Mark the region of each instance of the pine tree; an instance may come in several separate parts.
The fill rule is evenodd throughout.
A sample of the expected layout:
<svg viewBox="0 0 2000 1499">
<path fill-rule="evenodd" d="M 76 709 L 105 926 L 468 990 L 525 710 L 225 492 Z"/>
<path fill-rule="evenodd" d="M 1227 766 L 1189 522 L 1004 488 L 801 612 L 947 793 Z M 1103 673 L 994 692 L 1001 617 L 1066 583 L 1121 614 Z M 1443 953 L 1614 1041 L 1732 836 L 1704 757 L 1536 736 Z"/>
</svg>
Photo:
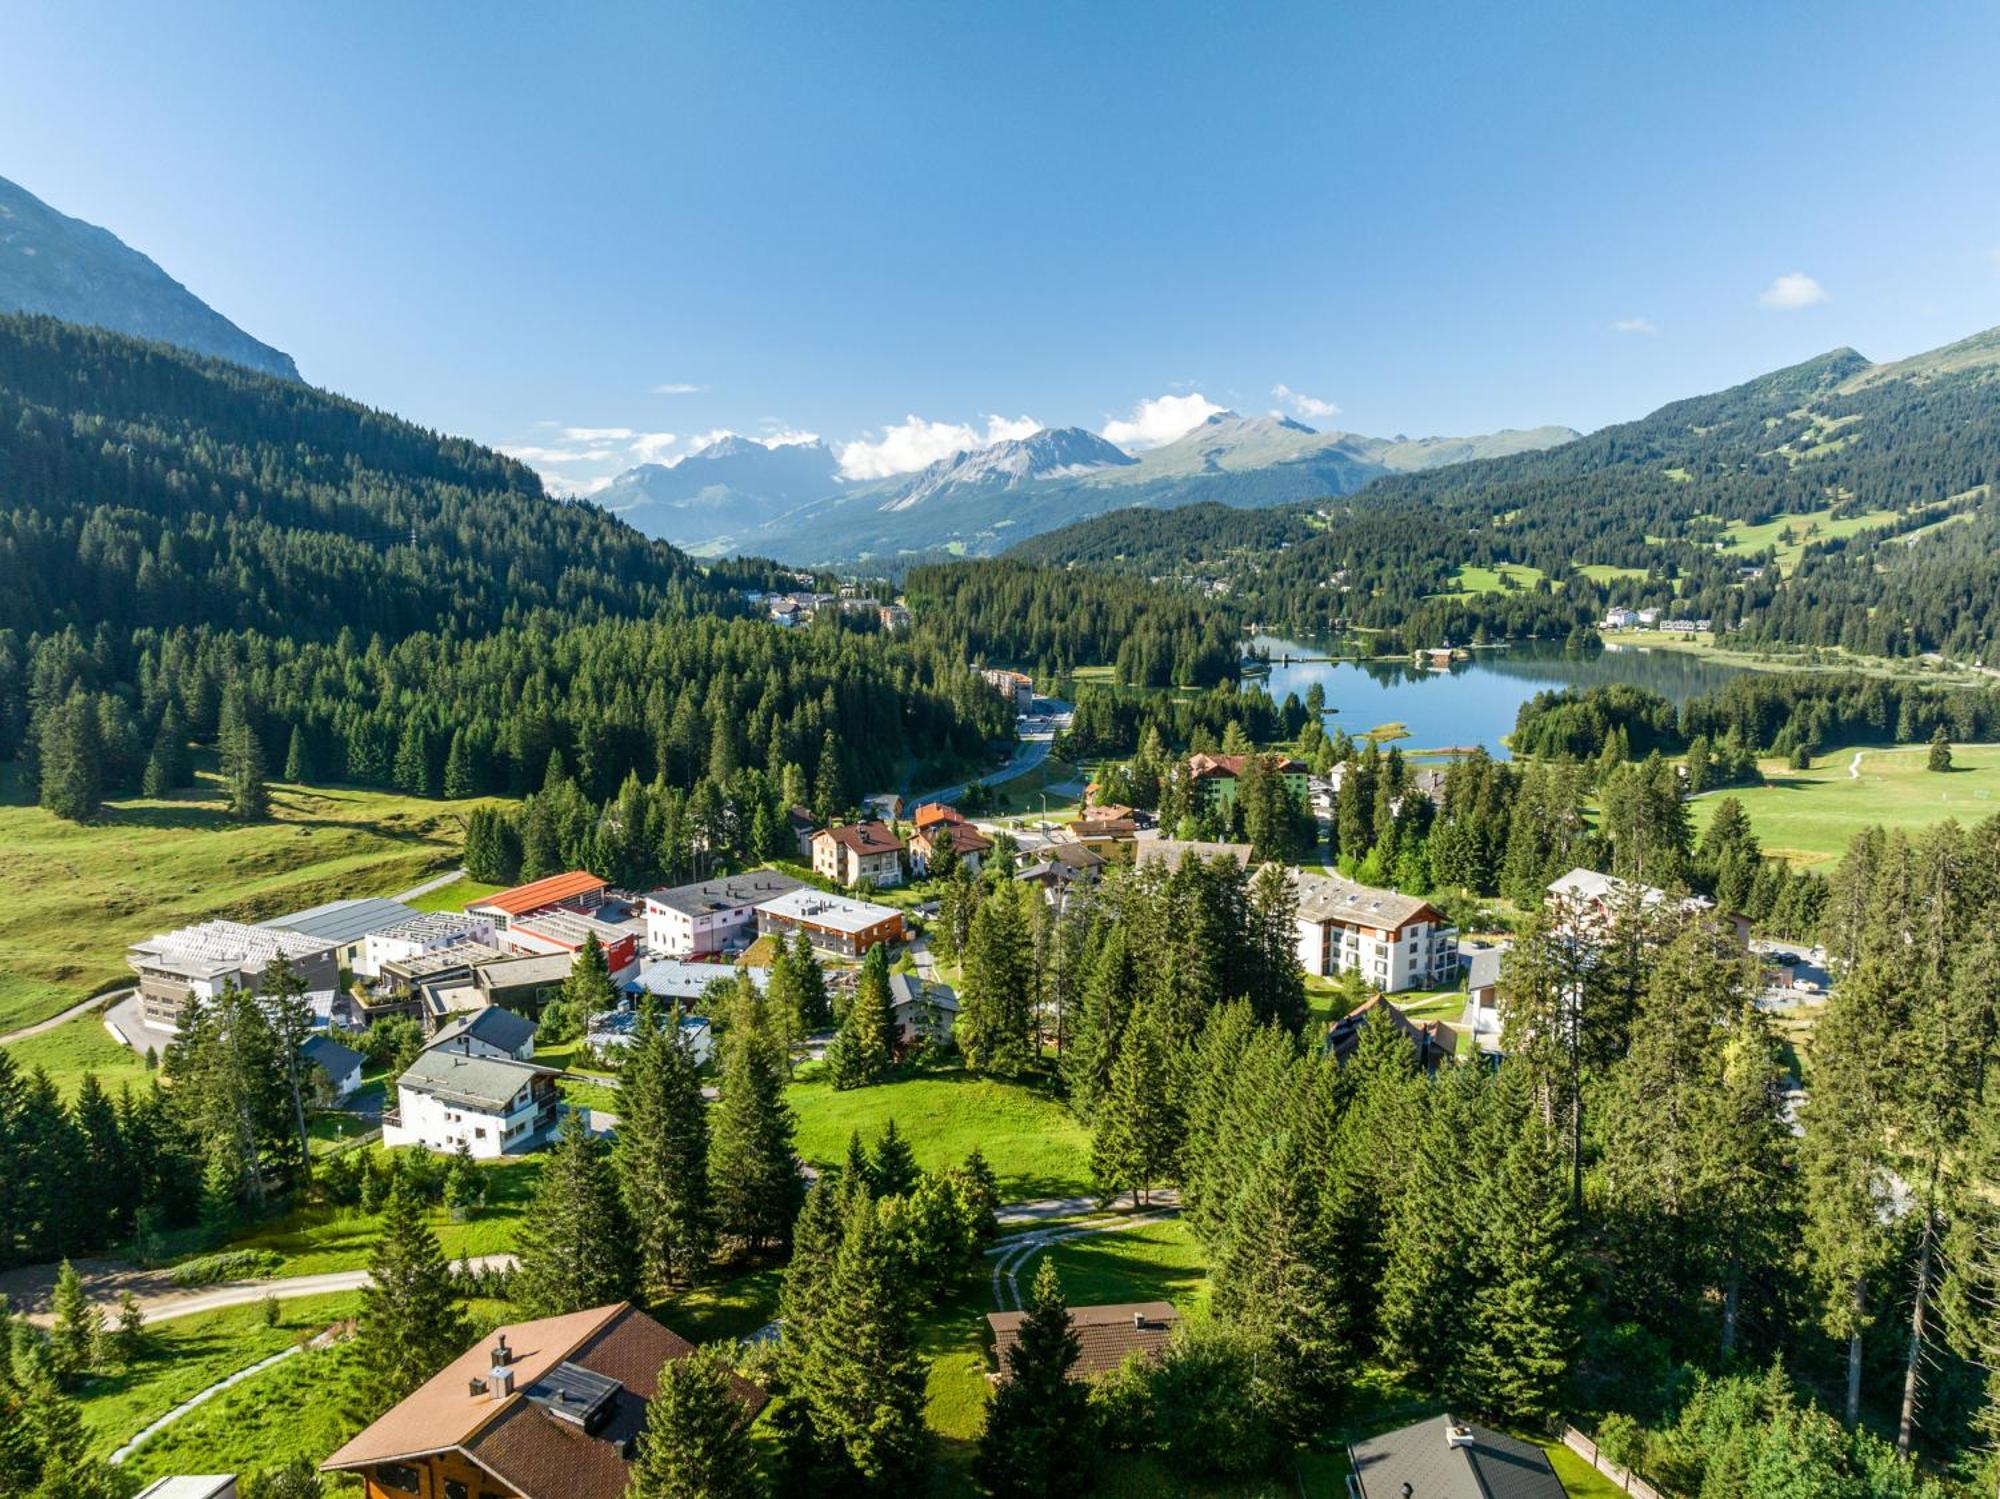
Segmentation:
<svg viewBox="0 0 2000 1499">
<path fill-rule="evenodd" d="M 290 733 L 284 770 L 284 778 L 288 783 L 297 784 L 308 782 L 314 778 L 309 745 L 304 725 L 295 723 Z"/>
<path fill-rule="evenodd" d="M 187 727 L 175 701 L 170 697 L 164 708 L 142 779 L 142 795 L 149 799 L 161 799 L 170 795 L 172 791 L 190 784 L 192 778 L 187 747 Z"/>
<path fill-rule="evenodd" d="M 91 1303 L 80 1276 L 66 1258 L 61 1265 L 51 1304 L 54 1322 L 49 1341 L 50 1363 L 59 1380 L 72 1385 L 94 1366 L 103 1327 L 102 1313 Z"/>
<path fill-rule="evenodd" d="M 1093 1119 L 1102 1099 L 1107 1095 L 1119 1045 L 1139 993 L 1139 976 L 1129 950 L 1124 922 L 1109 922 L 1090 964 L 1081 1011 L 1061 1063 L 1076 1112 L 1086 1120 Z"/>
<path fill-rule="evenodd" d="M 1953 767 L 1952 747 L 1949 734 L 1944 724 L 1939 722 L 1930 739 L 1927 761 L 1927 770 L 1934 772 L 1949 772 Z"/>
<path fill-rule="evenodd" d="M 891 1068 L 896 1027 L 891 1006 L 886 945 L 877 943 L 864 958 L 855 995 L 827 1057 L 827 1070 L 837 1090 L 880 1083 Z"/>
<path fill-rule="evenodd" d="M 567 1115 L 554 1148 L 546 1155 L 534 1196 L 517 1237 L 518 1266 L 511 1299 L 529 1318 L 561 1315 L 611 1303 L 641 1300 L 640 1263 L 634 1233 L 604 1141 L 593 1135 L 578 1114 Z"/>
<path fill-rule="evenodd" d="M 738 996 L 719 1047 L 719 1097 L 712 1113 L 709 1175 L 720 1231 L 753 1253 L 783 1238 L 797 1211 L 803 1187 L 794 1148 L 795 1117 L 783 1093 L 788 1073 L 787 1058 L 768 1030 L 760 1003 Z"/>
<path fill-rule="evenodd" d="M 415 717 L 406 721 L 398 742 L 393 771 L 396 787 L 407 795 L 415 797 L 434 797 L 437 791 L 430 755 L 429 737 L 423 725 Z"/>
<path fill-rule="evenodd" d="M 1172 1178 L 1181 1123 L 1173 1101 L 1169 1071 L 1171 1056 L 1158 1011 L 1151 1005 L 1140 1007 L 1128 1024 L 1111 1077 L 1110 1093 L 1099 1106 L 1092 1155 L 1093 1173 L 1101 1190 L 1113 1194 L 1130 1189 L 1137 1204 L 1147 1202 L 1152 1187 Z"/>
<path fill-rule="evenodd" d="M 412 1190 L 399 1176 L 393 1185 L 383 1215 L 383 1229 L 369 1264 L 370 1282 L 362 1289 L 355 1344 L 369 1404 L 378 1411 L 400 1400 L 465 1349 L 473 1336 L 452 1282 L 449 1266 Z"/>
<path fill-rule="evenodd" d="M 466 799 L 479 794 L 480 788 L 474 763 L 471 741 L 463 727 L 454 728 L 449 744 L 444 767 L 442 789 L 445 798 L 455 800 Z"/>
<path fill-rule="evenodd" d="M 652 1284 L 684 1285 L 701 1276 L 714 1249 L 715 1235 L 708 1171 L 709 1131 L 705 1104 L 692 1055 L 680 1038 L 678 1008 L 665 1029 L 641 1023 L 641 1033 L 623 1070 L 619 1095 L 619 1125 L 613 1156 L 625 1205 L 636 1231 L 644 1280 Z"/>
<path fill-rule="evenodd" d="M 612 981 L 603 949 L 594 931 L 587 933 L 561 989 L 561 998 L 578 1024 L 587 1026 L 589 1018 L 615 1009 L 618 1001 L 617 987 Z"/>
<path fill-rule="evenodd" d="M 233 816 L 242 821 L 260 820 L 269 813 L 263 746 L 245 690 L 233 682 L 225 692 L 217 737 L 225 799 Z"/>
<path fill-rule="evenodd" d="M 970 1069 L 1005 1073 L 1022 1071 L 1033 1060 L 1031 999 L 1035 986 L 1029 928 L 1022 912 L 1020 893 L 1035 896 L 1032 887 L 1009 883 L 990 893 L 972 917 L 962 963 L 957 1041 Z"/>
<path fill-rule="evenodd" d="M 73 822 L 93 821 L 102 808 L 103 782 L 96 710 L 87 694 L 78 688 L 62 703 L 45 712 L 39 735 L 40 805 L 57 816 Z"/>
<path fill-rule="evenodd" d="M 883 1135 L 877 1144 L 870 1170 L 873 1191 L 877 1197 L 908 1196 L 917 1186 L 921 1173 L 907 1139 L 902 1135 L 893 1117 L 886 1122 Z"/>
<path fill-rule="evenodd" d="M 463 857 L 468 875 L 473 879 L 487 884 L 507 884 L 522 875 L 522 854 L 512 820 L 499 807 L 483 806 L 473 810 L 469 816 Z"/>
<path fill-rule="evenodd" d="M 760 1493 L 755 1455 L 747 1433 L 745 1410 L 733 1394 L 727 1357 L 718 1345 L 709 1345 L 681 1358 L 670 1359 L 659 1372 L 656 1390 L 647 1405 L 645 1422 L 625 1499 L 752 1499 Z"/>
<path fill-rule="evenodd" d="M 989 1404 L 975 1467 L 976 1476 L 996 1499 L 1049 1499 L 1088 1490 L 1097 1448 L 1087 1385 L 1070 1377 L 1081 1350 L 1052 1259 L 1043 1258 L 1016 1342 L 1008 1349 L 1006 1374 Z"/>
</svg>

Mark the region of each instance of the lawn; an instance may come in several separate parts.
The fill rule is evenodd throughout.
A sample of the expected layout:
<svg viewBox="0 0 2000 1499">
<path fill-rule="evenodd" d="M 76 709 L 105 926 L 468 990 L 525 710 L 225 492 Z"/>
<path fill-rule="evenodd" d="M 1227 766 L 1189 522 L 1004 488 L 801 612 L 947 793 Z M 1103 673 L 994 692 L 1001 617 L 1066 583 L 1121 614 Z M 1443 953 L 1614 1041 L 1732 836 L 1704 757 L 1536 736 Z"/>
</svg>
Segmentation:
<svg viewBox="0 0 2000 1499">
<path fill-rule="evenodd" d="M 1876 510 L 1834 520 L 1831 506 L 1809 513 L 1776 516 L 1758 525 L 1737 521 L 1722 533 L 1720 551 L 1750 555 L 1774 547 L 1778 567 L 1787 575 L 1794 571 L 1807 542 L 1849 537 L 1868 529 L 1884 526 L 1900 518 L 1897 510 Z M 1779 534 L 1789 528 L 1795 540 L 1788 543 L 1779 541 Z"/>
<path fill-rule="evenodd" d="M 1577 566 L 1576 571 L 1600 584 L 1608 583 L 1617 580 L 1644 580 L 1648 575 L 1648 569 L 1601 564 L 1585 564 Z"/>
<path fill-rule="evenodd" d="M 1523 591 L 1531 590 L 1545 576 L 1541 569 L 1521 564 L 1503 563 L 1493 567 L 1466 563 L 1454 569 L 1449 585 L 1438 597 L 1467 597 L 1504 591 L 1511 587 Z"/>
<path fill-rule="evenodd" d="M 1058 1243 L 1026 1260 L 1015 1273 L 1023 1294 L 1027 1292 L 1045 1257 L 1054 1263 L 1067 1300 L 1073 1305 L 1098 1305 L 1157 1300 L 1171 1301 L 1184 1313 L 1206 1306 L 1208 1287 L 1204 1253 L 1188 1227 L 1180 1218 L 1167 1218 L 1122 1231 L 1072 1239 Z"/>
<path fill-rule="evenodd" d="M 38 1067 L 46 1071 L 65 1097 L 72 1095 L 86 1073 L 94 1073 L 107 1091 L 115 1095 L 123 1084 L 141 1090 L 151 1075 L 140 1057 L 112 1038 L 99 1014 L 87 1013 L 41 1034 L 8 1045 L 7 1050 L 17 1067 L 25 1073 Z"/>
<path fill-rule="evenodd" d="M 1862 750 L 1858 778 L 1848 772 L 1857 751 L 1847 747 L 1823 754 L 1809 771 L 1793 772 L 1778 761 L 1762 762 L 1767 784 L 1757 787 L 1731 787 L 1704 794 L 1692 803 L 1697 836 L 1713 816 L 1714 807 L 1724 795 L 1739 798 L 1766 853 L 1805 867 L 1822 866 L 1840 858 L 1854 834 L 1872 825 L 1915 830 L 1951 816 L 1969 824 L 2000 812 L 2000 745 L 1954 745 L 1955 768 L 1948 774 L 1927 771 L 1927 745 Z"/>
<path fill-rule="evenodd" d="M 307 1206 L 293 1210 L 231 1241 L 230 1248 L 269 1249 L 286 1257 L 281 1275 L 294 1276 L 365 1268 L 383 1230 L 383 1217 L 356 1209 Z M 433 1209 L 427 1216 L 446 1255 L 453 1260 L 508 1252 L 513 1246 L 515 1226 L 530 1199 L 541 1168 L 540 1156 L 525 1156 L 480 1163 L 480 1169 L 488 1174 L 488 1202 L 462 1222 L 453 1222 L 445 1209 Z"/>
<path fill-rule="evenodd" d="M 186 923 L 216 917 L 257 920 L 338 897 L 390 894 L 407 887 L 458 858 L 465 814 L 477 803 L 420 800 L 377 791 L 272 785 L 270 821 L 240 825 L 226 814 L 213 777 L 204 773 L 197 787 L 168 800 L 130 800 L 109 805 L 93 825 L 69 824 L 26 802 L 11 779 L 0 796 L 0 884 L 12 893 L 0 917 L 0 1032 L 33 1022 L 131 978 L 122 956 L 128 942 Z"/>
<path fill-rule="evenodd" d="M 151 1422 L 200 1391 L 344 1317 L 352 1316 L 360 1301 L 357 1292 L 281 1301 L 276 1326 L 266 1326 L 263 1306 L 249 1305 L 163 1323 L 145 1332 L 145 1353 L 129 1367 L 89 1379 L 77 1395 L 93 1454 L 106 1456 Z"/>
<path fill-rule="evenodd" d="M 795 1083 L 788 1094 L 799 1119 L 797 1146 L 801 1156 L 817 1165 L 836 1165 L 844 1158 L 850 1134 L 857 1128 L 871 1147 L 891 1117 L 911 1143 L 919 1165 L 929 1170 L 958 1164 L 977 1146 L 997 1175 L 1003 1201 L 1083 1194 L 1091 1189 L 1088 1131 L 1046 1088 L 974 1076 L 958 1068 L 921 1074 L 901 1081 L 842 1092 L 818 1081 Z"/>
<path fill-rule="evenodd" d="M 406 903 L 417 911 L 461 911 L 470 902 L 490 895 L 505 887 L 477 881 L 468 876 L 461 876 L 457 879 Z"/>
</svg>

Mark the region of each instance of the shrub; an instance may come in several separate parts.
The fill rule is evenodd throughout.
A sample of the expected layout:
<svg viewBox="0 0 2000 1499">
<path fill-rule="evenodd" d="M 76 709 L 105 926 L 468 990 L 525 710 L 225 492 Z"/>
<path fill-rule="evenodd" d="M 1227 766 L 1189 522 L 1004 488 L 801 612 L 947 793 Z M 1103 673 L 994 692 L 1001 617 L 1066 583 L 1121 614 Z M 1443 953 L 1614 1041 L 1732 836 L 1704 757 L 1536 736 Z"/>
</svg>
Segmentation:
<svg viewBox="0 0 2000 1499">
<path fill-rule="evenodd" d="M 221 1252 L 193 1258 L 173 1267 L 171 1278 L 174 1285 L 181 1288 L 203 1287 L 229 1281 L 269 1278 L 282 1269 L 283 1257 L 272 1251 L 260 1249 L 244 1249 Z"/>
</svg>

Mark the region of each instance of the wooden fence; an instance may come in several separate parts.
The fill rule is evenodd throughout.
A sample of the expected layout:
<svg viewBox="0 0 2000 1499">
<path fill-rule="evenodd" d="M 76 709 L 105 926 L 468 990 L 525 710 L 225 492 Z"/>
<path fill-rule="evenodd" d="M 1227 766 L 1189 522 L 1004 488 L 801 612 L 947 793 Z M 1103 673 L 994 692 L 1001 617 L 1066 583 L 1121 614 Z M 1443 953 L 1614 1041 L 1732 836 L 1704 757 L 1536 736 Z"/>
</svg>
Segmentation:
<svg viewBox="0 0 2000 1499">
<path fill-rule="evenodd" d="M 1662 1499 L 1660 1492 L 1642 1478 L 1611 1462 L 1600 1454 L 1594 1441 L 1572 1426 L 1564 1425 L 1563 1440 L 1566 1447 L 1591 1464 L 1594 1469 L 1617 1485 L 1624 1491 L 1641 1499 Z"/>
</svg>

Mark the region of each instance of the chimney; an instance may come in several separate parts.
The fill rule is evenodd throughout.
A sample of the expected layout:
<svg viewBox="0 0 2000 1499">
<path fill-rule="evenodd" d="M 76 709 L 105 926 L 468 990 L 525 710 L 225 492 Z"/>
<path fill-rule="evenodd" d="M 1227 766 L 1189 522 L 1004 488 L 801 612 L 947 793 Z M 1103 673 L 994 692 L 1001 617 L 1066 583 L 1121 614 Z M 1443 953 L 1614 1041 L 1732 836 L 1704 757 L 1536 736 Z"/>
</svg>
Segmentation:
<svg viewBox="0 0 2000 1499">
<path fill-rule="evenodd" d="M 1135 1311 L 1133 1315 L 1133 1323 L 1135 1330 L 1143 1330 L 1145 1326 L 1145 1320 L 1143 1312 Z"/>
<path fill-rule="evenodd" d="M 499 1401 L 509 1398 L 514 1391 L 515 1379 L 512 1367 L 496 1367 L 491 1370 L 490 1382 L 493 1399 Z"/>
<path fill-rule="evenodd" d="M 492 1356 L 492 1364 L 497 1368 L 509 1366 L 513 1361 L 513 1355 L 508 1347 L 505 1333 L 501 1332 L 497 1337 Z"/>
<path fill-rule="evenodd" d="M 1448 1448 L 1456 1449 L 1473 1445 L 1474 1435 L 1470 1427 L 1447 1413 L 1445 1417 L 1445 1431 Z"/>
</svg>

